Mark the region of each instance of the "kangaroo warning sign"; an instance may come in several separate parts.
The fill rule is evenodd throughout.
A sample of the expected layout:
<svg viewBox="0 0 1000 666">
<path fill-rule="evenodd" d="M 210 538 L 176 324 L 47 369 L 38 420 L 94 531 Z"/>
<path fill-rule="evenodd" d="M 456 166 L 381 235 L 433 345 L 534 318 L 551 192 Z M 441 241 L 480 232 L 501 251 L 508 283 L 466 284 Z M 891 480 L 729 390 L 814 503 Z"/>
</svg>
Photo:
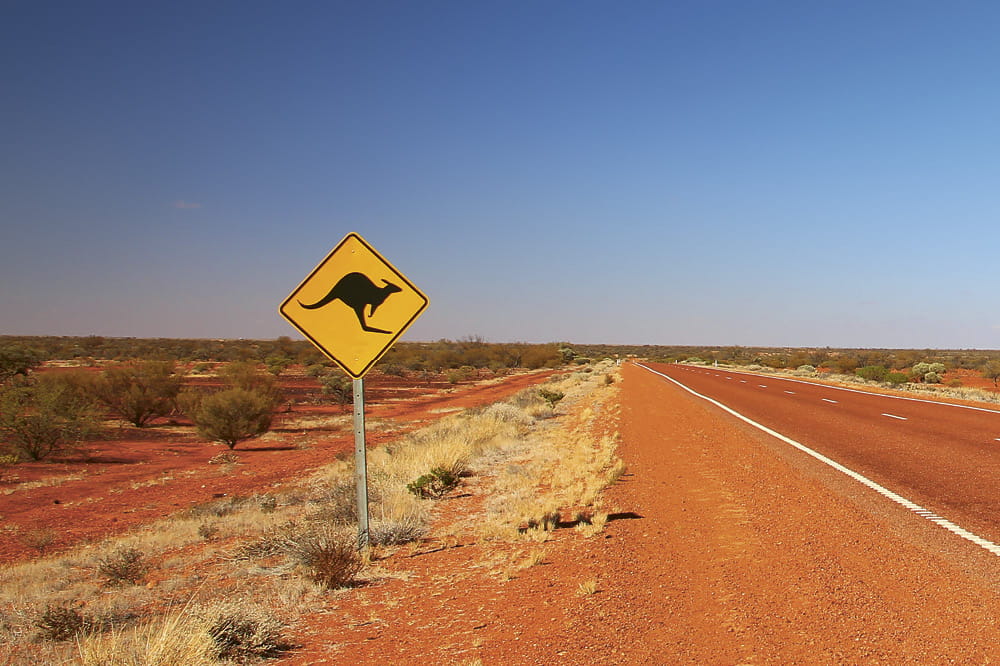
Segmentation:
<svg viewBox="0 0 1000 666">
<path fill-rule="evenodd" d="M 360 379 L 422 313 L 429 303 L 428 298 L 357 233 L 349 233 L 280 305 L 279 311 L 282 316 L 354 379 Z"/>
</svg>

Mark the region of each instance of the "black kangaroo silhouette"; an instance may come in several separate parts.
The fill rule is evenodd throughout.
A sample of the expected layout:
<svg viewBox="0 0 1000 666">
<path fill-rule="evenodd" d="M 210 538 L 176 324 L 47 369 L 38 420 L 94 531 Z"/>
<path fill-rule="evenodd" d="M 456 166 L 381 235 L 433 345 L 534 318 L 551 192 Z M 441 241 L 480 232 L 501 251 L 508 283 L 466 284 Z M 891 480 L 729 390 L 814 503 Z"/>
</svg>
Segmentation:
<svg viewBox="0 0 1000 666">
<path fill-rule="evenodd" d="M 366 323 L 364 311 L 366 305 L 370 307 L 369 317 L 373 316 L 376 310 L 391 294 L 401 292 L 402 288 L 384 279 L 385 286 L 377 287 L 367 276 L 359 272 L 353 272 L 347 274 L 339 280 L 323 298 L 312 304 L 306 304 L 298 301 L 301 307 L 308 309 L 316 309 L 328 304 L 334 300 L 339 299 L 354 310 L 361 326 L 364 331 L 378 333 L 389 334 L 392 332 L 370 326 Z"/>
</svg>

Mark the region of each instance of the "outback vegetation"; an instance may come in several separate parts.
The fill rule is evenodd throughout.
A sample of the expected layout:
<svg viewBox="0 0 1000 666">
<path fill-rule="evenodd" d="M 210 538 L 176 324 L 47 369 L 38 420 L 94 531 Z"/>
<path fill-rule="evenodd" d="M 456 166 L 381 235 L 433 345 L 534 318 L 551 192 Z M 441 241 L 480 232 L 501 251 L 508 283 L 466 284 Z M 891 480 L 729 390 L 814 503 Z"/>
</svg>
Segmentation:
<svg viewBox="0 0 1000 666">
<path fill-rule="evenodd" d="M 594 395 L 606 400 L 614 392 L 613 363 L 585 366 L 494 405 L 450 415 L 369 452 L 371 550 L 358 553 L 353 462 L 339 460 L 306 477 L 256 494 L 219 498 L 117 538 L 53 555 L 43 555 L 47 535 L 38 535 L 40 559 L 6 568 L 0 575 L 0 636 L 14 659 L 91 664 L 246 663 L 287 653 L 296 647 L 296 630 L 308 613 L 320 611 L 355 586 L 405 574 L 405 554 L 437 542 L 465 543 L 481 550 L 483 561 L 503 581 L 544 560 L 541 546 L 558 532 L 568 538 L 586 538 L 600 532 L 609 517 L 599 493 L 625 471 L 615 453 L 616 435 L 593 435 L 592 425 L 609 417 L 581 407 L 569 418 L 572 407 Z M 215 391 L 201 396 L 187 390 L 178 400 L 203 409 L 207 401 L 232 391 L 257 392 L 272 411 L 278 404 L 268 382 L 274 376 L 237 369 L 223 374 Z M 478 508 L 456 521 L 438 522 L 445 500 L 479 496 Z M 530 558 L 517 548 L 508 559 L 497 560 L 493 544 L 534 544 Z M 547 402 L 542 393 L 560 394 L 559 401 Z"/>
</svg>

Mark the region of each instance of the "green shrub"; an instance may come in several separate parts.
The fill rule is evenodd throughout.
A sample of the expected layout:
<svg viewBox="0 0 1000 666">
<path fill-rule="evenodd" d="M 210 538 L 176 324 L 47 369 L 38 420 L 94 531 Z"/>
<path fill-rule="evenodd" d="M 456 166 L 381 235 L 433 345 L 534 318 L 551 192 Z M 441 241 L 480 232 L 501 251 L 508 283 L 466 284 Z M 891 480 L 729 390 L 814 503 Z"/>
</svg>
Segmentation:
<svg viewBox="0 0 1000 666">
<path fill-rule="evenodd" d="M 27 376 L 30 371 L 42 363 L 42 355 L 40 351 L 17 345 L 5 345 L 0 348 L 0 382 L 4 382 L 17 375 Z"/>
<path fill-rule="evenodd" d="M 865 366 L 857 369 L 855 372 L 857 376 L 867 380 L 880 382 L 885 380 L 885 379 L 889 373 L 889 369 L 881 365 L 874 365 L 870 366 Z"/>
<path fill-rule="evenodd" d="M 57 375 L 22 384 L 0 387 L 0 437 L 9 444 L 18 456 L 34 460 L 39 460 L 74 449 L 83 439 L 98 431 L 99 421 L 96 407 L 92 398 L 81 393 Z"/>
<path fill-rule="evenodd" d="M 175 374 L 174 362 L 143 361 L 114 366 L 105 370 L 101 378 L 96 383 L 95 390 L 99 400 L 126 421 L 138 427 L 144 427 L 153 419 L 164 416 L 172 411 L 181 386 L 181 378 Z"/>
<path fill-rule="evenodd" d="M 273 396 L 255 391 L 238 388 L 233 388 L 206 395 L 185 394 L 184 405 L 199 434 L 207 439 L 224 443 L 232 450 L 238 442 L 258 436 L 268 431 L 272 423 L 274 406 Z"/>
<path fill-rule="evenodd" d="M 557 403 L 565 397 L 565 393 L 559 391 L 543 388 L 538 391 L 538 395 L 549 405 L 550 409 L 554 410 Z"/>
<path fill-rule="evenodd" d="M 260 372 L 255 363 L 243 361 L 226 364 L 219 373 L 228 388 L 236 388 L 253 392 L 268 399 L 271 403 L 273 408 L 277 408 L 284 399 L 276 380 L 274 376 Z"/>
<path fill-rule="evenodd" d="M 319 377 L 323 392 L 332 396 L 335 401 L 343 407 L 353 402 L 353 380 L 339 369 L 333 372 Z"/>
<path fill-rule="evenodd" d="M 269 356 L 264 361 L 267 371 L 277 378 L 283 371 L 293 364 L 293 360 L 285 356 Z"/>
<path fill-rule="evenodd" d="M 443 467 L 435 467 L 427 474 L 423 475 L 407 485 L 408 490 L 415 495 L 422 498 L 439 498 L 444 496 L 459 484 L 459 476 L 452 471 Z"/>
<path fill-rule="evenodd" d="M 908 377 L 905 373 L 895 372 L 888 372 L 884 380 L 884 381 L 890 384 L 898 385 L 908 382 Z"/>
<path fill-rule="evenodd" d="M 922 381 L 928 383 L 940 383 L 941 377 L 946 371 L 946 367 L 941 363 L 934 363 L 920 362 L 912 365 L 911 374 L 916 382 Z"/>
</svg>

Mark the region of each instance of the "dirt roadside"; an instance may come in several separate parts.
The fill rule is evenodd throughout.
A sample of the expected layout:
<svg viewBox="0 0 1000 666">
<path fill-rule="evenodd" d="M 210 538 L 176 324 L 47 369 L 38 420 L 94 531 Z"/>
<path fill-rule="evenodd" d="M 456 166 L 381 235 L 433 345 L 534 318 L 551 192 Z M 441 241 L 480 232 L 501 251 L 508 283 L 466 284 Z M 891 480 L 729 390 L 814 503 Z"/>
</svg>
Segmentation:
<svg viewBox="0 0 1000 666">
<path fill-rule="evenodd" d="M 1000 633 L 998 558 L 977 554 L 857 488 L 788 451 L 775 442 L 631 364 L 622 369 L 620 452 L 630 471 L 609 493 L 604 505 L 622 514 L 595 538 L 586 539 L 562 529 L 545 545 L 545 560 L 504 581 L 488 575 L 478 546 L 467 544 L 407 559 L 400 578 L 337 598 L 299 634 L 308 646 L 285 663 L 309 663 L 604 664 L 727 664 L 992 663 Z M 580 595 L 579 584 L 595 579 L 597 592 Z"/>
</svg>

